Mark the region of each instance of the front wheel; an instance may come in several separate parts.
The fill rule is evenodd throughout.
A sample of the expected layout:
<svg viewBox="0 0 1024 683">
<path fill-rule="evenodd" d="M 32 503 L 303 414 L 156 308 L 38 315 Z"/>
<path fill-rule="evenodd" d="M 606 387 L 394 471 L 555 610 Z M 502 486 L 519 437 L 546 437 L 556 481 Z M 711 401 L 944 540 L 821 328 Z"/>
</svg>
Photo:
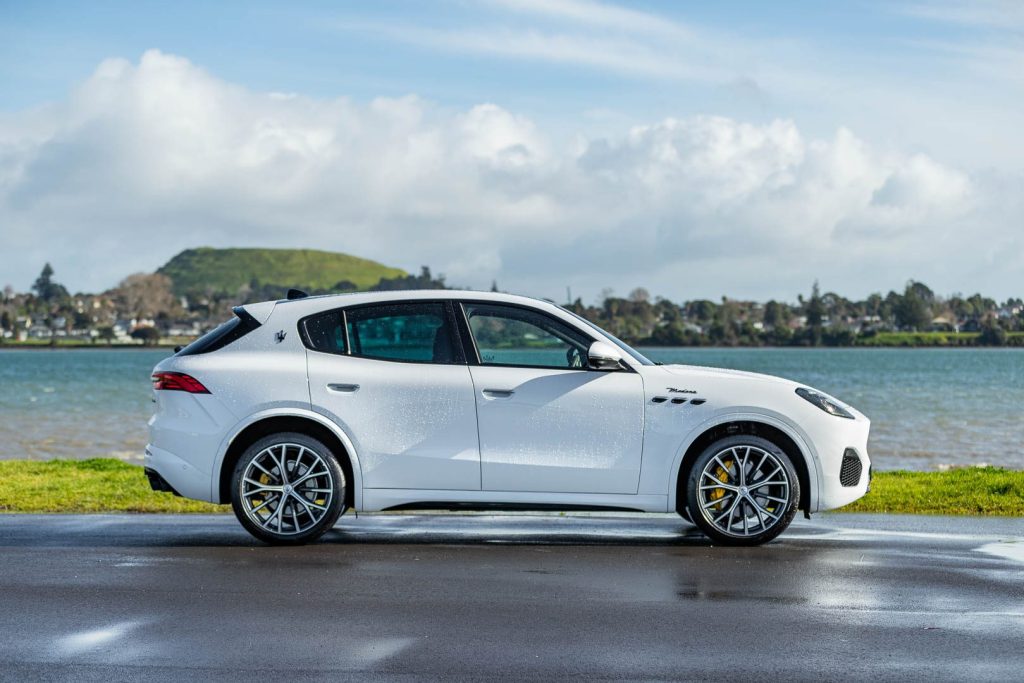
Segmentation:
<svg viewBox="0 0 1024 683">
<path fill-rule="evenodd" d="M 800 497 L 799 481 L 789 457 L 777 446 L 764 438 L 748 435 L 737 435 L 721 439 L 710 445 L 695 461 L 687 480 L 687 505 L 694 523 L 712 540 L 728 545 L 758 545 L 773 539 L 788 527 L 796 514 Z"/>
<path fill-rule="evenodd" d="M 344 510 L 347 482 L 336 455 L 320 441 L 302 433 L 281 433 L 268 436 L 251 445 L 243 454 L 234 469 L 231 488 L 233 510 L 240 523 L 256 538 L 272 544 L 300 544 L 315 540 L 332 527 Z"/>
</svg>

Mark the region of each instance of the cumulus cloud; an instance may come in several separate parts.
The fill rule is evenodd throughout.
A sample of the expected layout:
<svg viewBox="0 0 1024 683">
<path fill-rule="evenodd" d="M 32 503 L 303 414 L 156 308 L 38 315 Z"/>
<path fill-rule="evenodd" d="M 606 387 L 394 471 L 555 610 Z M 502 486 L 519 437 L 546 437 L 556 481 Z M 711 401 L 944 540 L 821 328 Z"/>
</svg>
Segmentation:
<svg viewBox="0 0 1024 683">
<path fill-rule="evenodd" d="M 0 118 L 0 278 L 24 288 L 47 259 L 74 289 L 103 289 L 129 272 L 157 266 L 178 250 L 196 245 L 306 247 L 345 251 L 412 269 L 427 263 L 456 283 L 484 288 L 495 277 L 504 288 L 559 298 L 567 285 L 588 296 L 609 285 L 622 292 L 638 284 L 669 296 L 793 296 L 819 277 L 827 287 L 858 295 L 918 277 L 945 291 L 978 287 L 1009 294 L 1011 275 L 1024 265 L 1024 247 L 1010 225 L 1020 214 L 1006 208 L 1012 178 L 977 178 L 920 153 L 875 148 L 845 128 L 826 138 L 809 138 L 790 120 L 753 123 L 712 116 L 657 121 L 599 139 L 553 137 L 526 117 L 486 102 L 457 112 L 412 96 L 363 102 L 256 92 L 222 81 L 183 58 L 150 50 L 137 62 L 107 60 L 62 103 Z"/>
</svg>

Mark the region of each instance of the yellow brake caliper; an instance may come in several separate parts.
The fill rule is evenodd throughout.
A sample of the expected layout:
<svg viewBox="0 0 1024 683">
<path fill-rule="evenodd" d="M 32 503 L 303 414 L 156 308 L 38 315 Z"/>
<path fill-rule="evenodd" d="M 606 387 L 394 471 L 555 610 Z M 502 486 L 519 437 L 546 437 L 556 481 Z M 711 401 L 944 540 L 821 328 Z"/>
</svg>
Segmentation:
<svg viewBox="0 0 1024 683">
<path fill-rule="evenodd" d="M 724 483 L 728 482 L 728 473 L 727 468 L 732 468 L 732 461 L 726 461 L 724 464 L 726 468 L 718 467 L 714 476 L 720 481 Z M 710 491 L 708 495 L 709 499 L 719 501 L 726 495 L 726 489 L 722 488 L 715 488 Z M 718 510 L 720 510 L 720 503 L 716 504 L 718 505 L 712 506 Z"/>
<path fill-rule="evenodd" d="M 257 507 L 264 501 L 260 498 L 256 498 L 254 497 L 249 500 L 253 509 Z M 269 476 L 265 473 L 260 476 L 259 481 L 261 484 L 266 485 L 269 481 Z"/>
</svg>

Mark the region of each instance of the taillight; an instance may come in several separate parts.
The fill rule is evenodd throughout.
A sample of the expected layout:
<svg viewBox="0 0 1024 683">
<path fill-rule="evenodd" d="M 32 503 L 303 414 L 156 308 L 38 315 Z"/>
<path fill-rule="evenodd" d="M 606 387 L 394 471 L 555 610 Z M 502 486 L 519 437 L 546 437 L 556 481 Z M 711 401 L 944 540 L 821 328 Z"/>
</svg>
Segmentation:
<svg viewBox="0 0 1024 683">
<path fill-rule="evenodd" d="M 176 372 L 157 372 L 152 375 L 153 390 L 184 391 L 190 393 L 210 393 L 208 389 L 199 381 L 187 374 Z"/>
</svg>

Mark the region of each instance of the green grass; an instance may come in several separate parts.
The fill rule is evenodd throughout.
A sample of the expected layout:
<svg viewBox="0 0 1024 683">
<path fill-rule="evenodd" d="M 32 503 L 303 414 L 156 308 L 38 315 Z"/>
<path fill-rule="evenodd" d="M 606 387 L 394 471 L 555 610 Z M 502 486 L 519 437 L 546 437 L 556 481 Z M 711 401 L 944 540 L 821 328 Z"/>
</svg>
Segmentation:
<svg viewBox="0 0 1024 683">
<path fill-rule="evenodd" d="M 152 492 L 141 467 L 112 459 L 92 459 L 79 461 L 62 460 L 42 461 L 0 461 L 0 512 L 19 513 L 158 513 L 163 512 L 186 513 L 229 512 L 229 507 L 188 500 L 165 493 Z M 872 491 L 862 499 L 840 510 L 844 512 L 957 515 L 1024 516 L 1024 471 L 985 467 L 956 469 L 944 472 L 919 472 L 899 471 L 875 473 L 872 483 Z"/>
<path fill-rule="evenodd" d="M 968 467 L 939 472 L 892 471 L 875 473 L 869 494 L 859 500 L 843 508 L 838 512 L 854 512 L 953 515 L 1024 516 L 1024 471 L 1013 470 L 991 467 Z"/>
<path fill-rule="evenodd" d="M 860 346 L 907 346 L 911 347 L 930 346 L 958 346 L 973 345 L 980 333 L 926 332 L 880 332 L 871 336 L 858 337 L 855 343 Z"/>
<path fill-rule="evenodd" d="M 37 513 L 90 513 L 113 512 L 146 513 L 160 512 L 191 513 L 226 512 L 229 508 L 181 498 L 168 493 L 158 493 L 151 490 L 141 467 L 112 459 L 91 459 L 79 461 L 62 460 L 42 461 L 0 461 L 0 512 Z"/>
<path fill-rule="evenodd" d="M 176 294 L 215 292 L 233 294 L 256 278 L 260 284 L 307 289 L 330 289 L 342 281 L 349 281 L 359 289 L 366 289 L 377 284 L 383 278 L 392 278 L 406 275 L 405 271 L 346 254 L 304 249 L 275 249 L 241 248 L 219 249 L 204 247 L 182 251 L 157 271 L 171 278 Z"/>
<path fill-rule="evenodd" d="M 869 336 L 858 336 L 853 345 L 860 346 L 891 347 L 941 347 L 976 346 L 980 332 L 879 332 Z M 1006 342 L 1006 346 L 1024 346 L 1024 332 L 1008 332 Z"/>
</svg>

